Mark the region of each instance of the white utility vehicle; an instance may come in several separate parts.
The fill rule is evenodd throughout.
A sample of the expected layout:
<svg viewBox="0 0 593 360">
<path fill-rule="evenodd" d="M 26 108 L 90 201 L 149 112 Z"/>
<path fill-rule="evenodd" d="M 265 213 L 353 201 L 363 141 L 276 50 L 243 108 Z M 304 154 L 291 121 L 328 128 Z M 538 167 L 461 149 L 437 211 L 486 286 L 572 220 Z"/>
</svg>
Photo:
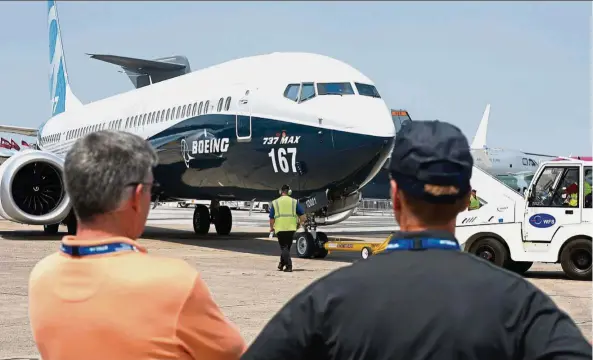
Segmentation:
<svg viewBox="0 0 593 360">
<path fill-rule="evenodd" d="M 484 258 L 499 266 L 518 273 L 525 273 L 534 262 L 553 263 L 560 263 L 563 270 L 569 278 L 579 280 L 592 280 L 592 225 L 591 220 L 593 213 L 591 198 L 591 184 L 592 162 L 588 161 L 565 159 L 557 159 L 540 164 L 524 197 L 497 179 L 479 168 L 474 167 L 471 183 L 482 205 L 478 210 L 465 211 L 457 217 L 456 235 L 464 250 Z"/>
</svg>

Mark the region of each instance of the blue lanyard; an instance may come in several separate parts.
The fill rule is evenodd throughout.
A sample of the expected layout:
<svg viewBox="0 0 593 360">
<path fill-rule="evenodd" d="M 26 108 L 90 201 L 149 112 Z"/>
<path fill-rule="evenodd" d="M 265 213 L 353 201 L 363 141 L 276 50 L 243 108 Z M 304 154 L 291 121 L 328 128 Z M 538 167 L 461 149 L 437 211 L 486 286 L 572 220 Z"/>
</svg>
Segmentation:
<svg viewBox="0 0 593 360">
<path fill-rule="evenodd" d="M 420 239 L 392 239 L 387 246 L 385 252 L 395 251 L 402 250 L 413 250 L 434 249 L 457 250 L 462 250 L 457 242 L 453 240 L 434 238 L 422 238 Z"/>
<path fill-rule="evenodd" d="M 96 255 L 124 251 L 138 251 L 137 247 L 124 243 L 112 243 L 103 245 L 91 246 L 74 246 L 66 245 L 62 243 L 60 250 L 65 253 L 74 256 L 79 256 Z"/>
</svg>

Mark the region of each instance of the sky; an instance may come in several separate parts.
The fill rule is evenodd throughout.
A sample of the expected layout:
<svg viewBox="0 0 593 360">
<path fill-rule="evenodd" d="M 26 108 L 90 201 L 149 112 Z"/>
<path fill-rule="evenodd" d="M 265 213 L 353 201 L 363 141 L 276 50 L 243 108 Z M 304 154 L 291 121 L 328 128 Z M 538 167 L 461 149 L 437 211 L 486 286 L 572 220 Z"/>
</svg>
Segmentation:
<svg viewBox="0 0 593 360">
<path fill-rule="evenodd" d="M 84 104 L 131 90 L 133 85 L 117 66 L 90 59 L 85 53 L 100 53 L 143 58 L 159 58 L 178 54 L 187 56 L 193 70 L 241 57 L 280 51 L 299 51 L 319 53 L 347 62 L 372 79 L 389 107 L 408 109 L 413 120 L 444 120 L 457 125 L 471 142 L 487 103 L 491 104 L 487 145 L 555 155 L 591 155 L 590 65 L 591 61 L 591 2 L 427 2 L 271 2 L 115 2 L 57 2 L 68 74 L 73 91 Z M 36 128 L 50 115 L 47 2 L 0 2 L 0 42 L 4 50 L 0 60 L 1 75 L 0 104 L 4 110 L 0 123 Z"/>
</svg>

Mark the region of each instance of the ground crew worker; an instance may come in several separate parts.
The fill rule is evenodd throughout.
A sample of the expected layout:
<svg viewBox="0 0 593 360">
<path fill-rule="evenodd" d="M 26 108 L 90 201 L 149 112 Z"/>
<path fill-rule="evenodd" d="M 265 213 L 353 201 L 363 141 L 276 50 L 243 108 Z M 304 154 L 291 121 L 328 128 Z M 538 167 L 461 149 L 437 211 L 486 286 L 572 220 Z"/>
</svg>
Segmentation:
<svg viewBox="0 0 593 360">
<path fill-rule="evenodd" d="M 469 210 L 476 210 L 480 208 L 480 203 L 477 197 L 477 191 L 474 189 L 471 190 L 470 201 Z"/>
<path fill-rule="evenodd" d="M 572 184 L 566 188 L 566 193 L 567 195 L 566 202 L 569 207 L 574 207 L 578 206 L 578 193 L 579 189 L 577 184 L 575 183 Z"/>
<path fill-rule="evenodd" d="M 466 359 L 495 360 L 520 359 L 592 359 L 591 345 L 568 315 L 557 307 L 548 296 L 527 280 L 474 255 L 462 251 L 454 235 L 457 214 L 468 208 L 473 160 L 467 139 L 456 126 L 437 121 L 413 121 L 397 133 L 390 164 L 391 196 L 396 219 L 401 229 L 395 232 L 385 252 L 335 271 L 310 285 L 294 297 L 271 319 L 241 358 L 246 360 L 297 359 Z"/>
<path fill-rule="evenodd" d="M 127 132 L 101 131 L 89 134 L 76 142 L 66 156 L 64 168 L 66 188 L 78 221 L 77 236 L 64 236 L 61 245 L 61 250 L 41 260 L 31 272 L 29 283 L 29 314 L 34 339 L 43 360 L 165 359 L 238 359 L 246 346 L 238 331 L 224 316 L 213 300 L 205 283 L 196 270 L 183 260 L 150 255 L 136 240 L 143 232 L 151 202 L 151 189 L 155 184 L 152 173 L 157 157 L 154 151 L 144 139 Z"/>
<path fill-rule="evenodd" d="M 297 200 L 290 197 L 292 191 L 288 185 L 283 185 L 280 191 L 280 197 L 274 200 L 269 214 L 270 232 L 275 232 L 281 249 L 280 261 L 278 265 L 278 271 L 292 272 L 292 262 L 290 252 L 294 234 L 298 228 L 299 222 L 304 222 L 304 210 Z"/>
</svg>

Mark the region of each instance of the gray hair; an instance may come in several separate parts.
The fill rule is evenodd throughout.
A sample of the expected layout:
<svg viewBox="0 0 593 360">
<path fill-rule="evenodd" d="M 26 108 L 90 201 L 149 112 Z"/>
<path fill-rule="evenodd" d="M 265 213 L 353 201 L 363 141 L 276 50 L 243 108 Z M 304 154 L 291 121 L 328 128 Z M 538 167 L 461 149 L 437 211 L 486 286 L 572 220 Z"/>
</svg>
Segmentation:
<svg viewBox="0 0 593 360">
<path fill-rule="evenodd" d="M 106 130 L 91 133 L 76 141 L 65 157 L 64 173 L 66 190 L 70 196 L 75 213 L 82 222 L 90 220 L 97 215 L 115 210 L 130 193 L 126 188 L 129 184 L 144 182 L 159 159 L 152 147 L 145 139 L 131 133 Z"/>
</svg>

